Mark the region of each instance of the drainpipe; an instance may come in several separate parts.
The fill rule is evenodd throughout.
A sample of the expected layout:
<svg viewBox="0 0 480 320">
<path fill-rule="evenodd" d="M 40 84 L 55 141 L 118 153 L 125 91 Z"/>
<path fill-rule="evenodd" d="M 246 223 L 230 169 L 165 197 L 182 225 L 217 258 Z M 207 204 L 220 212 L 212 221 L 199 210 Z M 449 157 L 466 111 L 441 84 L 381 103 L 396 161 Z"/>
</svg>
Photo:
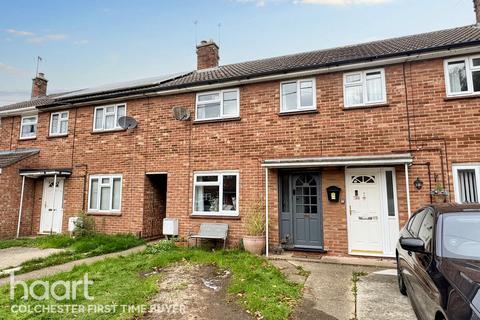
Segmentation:
<svg viewBox="0 0 480 320">
<path fill-rule="evenodd" d="M 406 191 L 406 198 L 407 204 L 408 218 L 412 217 L 411 216 L 410 196 L 409 175 L 408 166 L 408 165 L 409 164 L 405 163 L 405 173 Z"/>
<path fill-rule="evenodd" d="M 51 228 L 50 232 L 51 236 L 53 233 L 53 227 L 55 212 L 55 203 L 56 189 L 57 175 L 55 172 L 54 176 L 53 191 L 53 208 L 51 209 L 52 211 Z"/>
<path fill-rule="evenodd" d="M 16 238 L 18 238 L 20 234 L 21 221 L 22 215 L 23 201 L 24 195 L 25 181 L 26 177 L 24 176 L 22 176 L 22 181 L 21 194 L 19 210 L 19 214 L 17 227 L 17 231 Z"/>
<path fill-rule="evenodd" d="M 265 234 L 266 240 L 266 257 L 270 256 L 269 255 L 269 208 L 268 183 L 268 168 L 265 168 L 265 204 L 266 224 L 266 230 Z"/>
</svg>

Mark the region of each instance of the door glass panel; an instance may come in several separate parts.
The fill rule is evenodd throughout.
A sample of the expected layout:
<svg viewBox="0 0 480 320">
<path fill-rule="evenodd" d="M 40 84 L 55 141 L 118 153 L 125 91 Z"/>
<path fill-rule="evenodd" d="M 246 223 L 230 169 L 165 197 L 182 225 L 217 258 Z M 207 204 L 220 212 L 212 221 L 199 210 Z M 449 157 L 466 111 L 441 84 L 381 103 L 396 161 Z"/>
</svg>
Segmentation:
<svg viewBox="0 0 480 320">
<path fill-rule="evenodd" d="M 313 176 L 309 174 L 298 176 L 295 182 L 295 188 L 296 198 L 295 196 L 296 204 L 296 213 L 304 213 L 308 214 L 312 213 L 314 214 L 318 213 L 317 188 L 317 181 Z"/>
<path fill-rule="evenodd" d="M 388 216 L 395 216 L 395 202 L 394 195 L 393 176 L 393 172 L 391 171 L 386 171 L 386 180 L 387 200 Z"/>
<path fill-rule="evenodd" d="M 282 209 L 281 207 L 282 212 L 289 212 L 290 210 L 290 203 L 289 180 L 289 176 L 285 175 L 281 177 L 281 189 L 282 187 L 281 194 L 282 204 L 281 202 Z"/>
</svg>

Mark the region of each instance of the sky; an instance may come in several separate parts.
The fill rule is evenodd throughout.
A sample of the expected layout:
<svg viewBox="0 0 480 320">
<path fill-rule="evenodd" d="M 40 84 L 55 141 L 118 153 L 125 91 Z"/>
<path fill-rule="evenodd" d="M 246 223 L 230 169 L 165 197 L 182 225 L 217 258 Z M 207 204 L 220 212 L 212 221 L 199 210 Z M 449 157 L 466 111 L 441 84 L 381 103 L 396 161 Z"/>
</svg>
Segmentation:
<svg viewBox="0 0 480 320">
<path fill-rule="evenodd" d="M 54 93 L 196 69 L 195 43 L 205 39 L 212 39 L 220 45 L 220 64 L 224 64 L 327 48 L 467 25 L 475 23 L 472 0 L 169 0 L 90 0 L 74 1 L 52 0 L 0 0 L 0 106 L 29 99 L 32 79 L 36 71 L 36 56 L 43 57 L 38 70 L 44 72 L 48 81 L 48 93 Z"/>
</svg>

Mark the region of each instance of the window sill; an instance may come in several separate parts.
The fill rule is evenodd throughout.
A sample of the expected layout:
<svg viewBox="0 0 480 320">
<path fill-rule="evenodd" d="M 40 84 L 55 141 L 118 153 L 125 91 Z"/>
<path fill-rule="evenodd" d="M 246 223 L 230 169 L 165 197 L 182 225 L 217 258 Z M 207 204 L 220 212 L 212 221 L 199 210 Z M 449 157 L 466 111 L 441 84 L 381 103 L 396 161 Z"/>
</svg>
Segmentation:
<svg viewBox="0 0 480 320">
<path fill-rule="evenodd" d="M 359 106 L 347 107 L 343 107 L 344 112 L 345 111 L 362 109 L 366 109 L 379 108 L 388 107 L 391 105 L 387 103 L 381 103 L 379 104 L 365 105 Z"/>
<path fill-rule="evenodd" d="M 241 217 L 238 215 L 217 215 L 199 214 L 192 214 L 191 213 L 190 218 L 195 219 L 209 219 L 228 220 L 241 220 Z"/>
<path fill-rule="evenodd" d="M 200 124 L 209 123 L 222 122 L 239 121 L 242 119 L 239 117 L 232 117 L 230 118 L 210 119 L 202 120 L 195 120 L 194 119 L 193 124 Z"/>
<path fill-rule="evenodd" d="M 465 94 L 467 95 L 449 96 L 445 97 L 444 100 L 445 101 L 461 100 L 466 99 L 471 99 L 480 98 L 480 94 Z"/>
<path fill-rule="evenodd" d="M 47 136 L 47 139 L 64 138 L 68 137 L 68 134 L 64 134 L 60 135 L 51 135 Z"/>
<path fill-rule="evenodd" d="M 104 130 L 93 130 L 92 129 L 91 134 L 103 134 L 114 133 L 118 132 L 127 131 L 127 129 L 119 128 L 118 129 Z"/>
<path fill-rule="evenodd" d="M 27 137 L 25 138 L 20 138 L 17 140 L 22 141 L 35 140 L 38 138 L 36 137 Z"/>
<path fill-rule="evenodd" d="M 310 109 L 308 110 L 301 110 L 289 111 L 279 112 L 278 115 L 281 116 L 299 115 L 304 114 L 314 114 L 319 113 L 317 109 Z"/>
<path fill-rule="evenodd" d="M 87 212 L 87 215 L 94 216 L 112 216 L 117 217 L 115 216 L 120 216 L 123 214 L 120 212 Z"/>
</svg>

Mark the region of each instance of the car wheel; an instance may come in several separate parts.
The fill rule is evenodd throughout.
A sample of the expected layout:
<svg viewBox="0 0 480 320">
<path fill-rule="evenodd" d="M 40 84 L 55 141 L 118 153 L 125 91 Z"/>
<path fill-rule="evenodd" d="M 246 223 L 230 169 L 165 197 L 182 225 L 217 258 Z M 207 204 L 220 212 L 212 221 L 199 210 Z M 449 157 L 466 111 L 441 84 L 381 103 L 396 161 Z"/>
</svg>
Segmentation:
<svg viewBox="0 0 480 320">
<path fill-rule="evenodd" d="M 398 282 L 399 290 L 401 294 L 406 296 L 407 294 L 405 283 L 403 277 L 400 266 L 398 256 L 397 259 L 397 278 Z"/>
</svg>

